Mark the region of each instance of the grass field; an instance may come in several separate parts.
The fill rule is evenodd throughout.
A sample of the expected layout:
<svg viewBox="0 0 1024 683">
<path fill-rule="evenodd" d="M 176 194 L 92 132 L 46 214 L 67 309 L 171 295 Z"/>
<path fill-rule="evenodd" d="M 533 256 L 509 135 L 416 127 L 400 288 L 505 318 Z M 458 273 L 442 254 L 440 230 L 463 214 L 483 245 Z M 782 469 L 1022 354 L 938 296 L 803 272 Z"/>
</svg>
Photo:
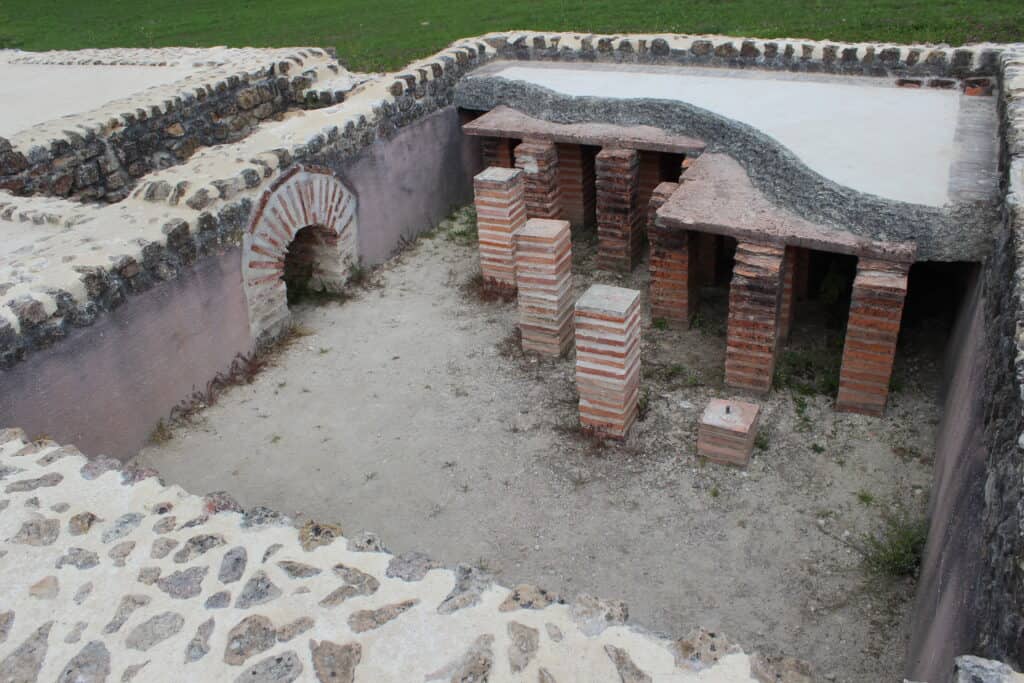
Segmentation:
<svg viewBox="0 0 1024 683">
<path fill-rule="evenodd" d="M 591 0 L 497 0 L 375 0 L 137 0 L 1 0 L 0 5 L 0 46 L 34 50 L 94 47 L 154 47 L 178 45 L 284 46 L 299 45 L 336 46 L 339 55 L 353 70 L 390 70 L 440 49 L 457 38 L 506 29 L 560 30 L 592 32 L 643 32 L 718 33 L 769 38 L 791 37 L 853 41 L 930 42 L 1024 41 L 1024 0 Z"/>
</svg>

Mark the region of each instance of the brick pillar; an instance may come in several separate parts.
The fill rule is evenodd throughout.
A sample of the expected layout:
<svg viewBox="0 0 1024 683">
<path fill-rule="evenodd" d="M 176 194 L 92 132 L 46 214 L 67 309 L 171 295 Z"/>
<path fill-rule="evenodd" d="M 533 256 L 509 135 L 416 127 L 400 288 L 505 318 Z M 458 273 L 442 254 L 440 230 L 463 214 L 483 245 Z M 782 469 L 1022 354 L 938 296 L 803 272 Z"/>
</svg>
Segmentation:
<svg viewBox="0 0 1024 683">
<path fill-rule="evenodd" d="M 512 149 L 513 148 L 512 141 L 506 138 L 485 137 L 481 139 L 481 150 L 485 167 L 515 168 Z"/>
<path fill-rule="evenodd" d="M 516 277 L 518 288 L 518 305 L 523 349 L 535 351 L 544 355 L 559 357 L 571 347 L 573 339 L 572 312 L 572 264 L 570 223 L 562 220 L 530 219 L 516 234 Z"/>
<path fill-rule="evenodd" d="M 740 242 L 737 246 L 732 281 L 730 287 L 726 363 L 726 385 L 766 394 L 771 388 L 777 349 L 784 252 L 783 248 Z"/>
<path fill-rule="evenodd" d="M 876 416 L 882 416 L 885 409 L 907 287 L 908 265 L 867 259 L 861 259 L 854 282 L 840 377 L 840 384 L 836 405 L 836 410 Z"/>
<path fill-rule="evenodd" d="M 678 183 L 665 182 L 658 185 L 653 192 L 650 204 L 647 231 L 650 244 L 650 298 L 652 319 L 660 319 L 689 325 L 698 303 L 699 282 L 695 268 L 697 240 L 699 233 L 660 227 L 655 224 L 656 211 L 678 187 Z"/>
<path fill-rule="evenodd" d="M 558 158 L 555 144 L 551 142 L 532 140 L 525 140 L 515 147 L 515 167 L 524 170 L 526 207 L 528 218 L 561 219 L 561 200 L 558 182 Z"/>
<path fill-rule="evenodd" d="M 558 161 L 558 182 L 561 198 L 562 218 L 570 221 L 573 228 L 587 227 L 593 219 L 595 200 L 594 157 L 581 146 L 572 144 L 558 144 L 556 148 Z"/>
<path fill-rule="evenodd" d="M 624 438 L 637 417 L 640 379 L 640 296 L 638 291 L 605 285 L 594 284 L 576 302 L 575 312 L 576 358 L 576 381 L 578 390 L 581 426 L 585 429 L 616 438 Z"/>
<path fill-rule="evenodd" d="M 782 291 L 779 316 L 779 342 L 787 342 L 790 335 L 794 315 L 795 291 L 794 284 L 795 270 L 798 258 L 799 249 L 795 247 L 786 247 L 783 263 L 782 284 Z"/>
<path fill-rule="evenodd" d="M 526 221 L 522 172 L 517 169 L 491 167 L 474 176 L 474 188 L 481 270 L 484 279 L 508 287 L 516 287 L 515 262 L 515 234 Z"/>
<path fill-rule="evenodd" d="M 640 256 L 642 222 L 645 217 L 638 203 L 638 182 L 639 160 L 638 153 L 633 149 L 601 149 L 596 158 L 598 242 L 598 258 L 599 268 L 630 272 Z"/>
</svg>

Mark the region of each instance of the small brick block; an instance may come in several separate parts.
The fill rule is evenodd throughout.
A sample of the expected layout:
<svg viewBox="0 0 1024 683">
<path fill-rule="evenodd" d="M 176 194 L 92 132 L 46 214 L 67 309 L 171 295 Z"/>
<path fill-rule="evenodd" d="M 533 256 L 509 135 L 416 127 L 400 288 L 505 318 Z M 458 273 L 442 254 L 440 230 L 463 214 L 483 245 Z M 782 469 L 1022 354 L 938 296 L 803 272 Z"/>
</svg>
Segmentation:
<svg viewBox="0 0 1024 683">
<path fill-rule="evenodd" d="M 572 274 L 571 231 L 569 222 L 561 220 L 529 219 L 516 235 L 516 280 L 518 288 L 518 306 L 523 349 L 550 356 L 560 357 L 571 347 L 573 339 L 572 312 Z"/>
<path fill-rule="evenodd" d="M 740 466 L 746 466 L 750 459 L 759 423 L 761 410 L 759 405 L 740 401 L 712 399 L 706 408 L 699 423 L 697 449 L 699 455 L 715 462 Z"/>
<path fill-rule="evenodd" d="M 640 376 L 640 299 L 638 291 L 605 285 L 592 285 L 577 302 L 575 309 L 576 361 L 576 378 L 579 400 L 581 425 L 586 429 L 614 438 L 624 438 L 637 418 Z"/>
<path fill-rule="evenodd" d="M 730 288 L 726 359 L 726 384 L 731 387 L 767 394 L 771 387 L 778 341 L 783 268 L 784 250 L 774 246 L 740 243 L 737 248 Z"/>
<path fill-rule="evenodd" d="M 639 259 L 646 216 L 639 203 L 639 156 L 637 150 L 609 148 L 601 150 L 596 157 L 597 212 L 598 234 L 598 264 L 603 269 L 630 272 Z"/>
</svg>

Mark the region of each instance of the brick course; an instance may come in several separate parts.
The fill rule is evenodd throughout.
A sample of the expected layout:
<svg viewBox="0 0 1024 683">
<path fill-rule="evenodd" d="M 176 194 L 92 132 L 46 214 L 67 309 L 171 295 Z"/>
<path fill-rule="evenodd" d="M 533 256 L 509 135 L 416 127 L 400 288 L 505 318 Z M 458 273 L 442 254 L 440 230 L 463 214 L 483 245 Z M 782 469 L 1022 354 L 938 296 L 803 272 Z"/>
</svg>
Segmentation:
<svg viewBox="0 0 1024 683">
<path fill-rule="evenodd" d="M 859 264 L 854 283 L 840 375 L 840 385 L 836 405 L 836 410 L 878 416 L 884 415 L 906 291 L 908 267 L 903 264 L 864 259 Z"/>
<path fill-rule="evenodd" d="M 786 246 L 783 263 L 782 288 L 779 317 L 779 341 L 784 342 L 788 341 L 792 326 L 794 315 L 795 293 L 795 270 L 797 266 L 799 248 Z"/>
<path fill-rule="evenodd" d="M 699 233 L 658 226 L 655 221 L 656 211 L 678 187 L 678 183 L 666 182 L 660 184 L 654 189 L 648 210 L 647 232 L 650 244 L 650 301 L 652 318 L 688 325 L 697 309 L 700 282 L 696 267 Z"/>
<path fill-rule="evenodd" d="M 698 426 L 697 450 L 699 455 L 715 462 L 740 466 L 746 466 L 750 459 L 759 423 L 761 411 L 758 405 L 744 402 L 720 399 L 712 399 L 703 413 Z"/>
<path fill-rule="evenodd" d="M 596 157 L 597 211 L 598 231 L 598 258 L 599 268 L 630 272 L 639 259 L 642 237 L 642 223 L 646 218 L 639 204 L 638 188 L 639 176 L 639 156 L 636 150 L 610 148 L 601 150 Z"/>
<path fill-rule="evenodd" d="M 516 287 L 515 234 L 526 221 L 523 174 L 519 169 L 491 167 L 474 177 L 474 199 L 476 210 L 481 271 L 485 281 L 512 287 Z"/>
<path fill-rule="evenodd" d="M 524 171 L 525 195 L 527 214 L 530 218 L 561 219 L 561 199 L 558 181 L 558 158 L 556 146 L 553 142 L 525 140 L 515 147 L 515 166 Z"/>
<path fill-rule="evenodd" d="M 576 359 L 576 378 L 579 400 L 581 425 L 584 429 L 615 438 L 624 438 L 637 418 L 640 376 L 640 297 L 638 291 L 605 285 L 592 285 L 577 302 L 575 309 Z"/>
<path fill-rule="evenodd" d="M 485 137 L 480 141 L 484 167 L 515 168 L 513 148 L 515 146 L 513 141 L 507 138 Z"/>
<path fill-rule="evenodd" d="M 596 190 L 593 148 L 586 148 L 580 145 L 568 144 L 557 144 L 558 166 L 559 170 L 558 181 L 561 197 L 562 218 L 570 221 L 573 228 L 590 227 L 595 219 Z"/>
<path fill-rule="evenodd" d="M 730 288 L 726 362 L 726 385 L 765 394 L 771 387 L 777 349 L 780 306 L 782 290 L 782 269 L 784 250 L 778 247 L 745 243 L 737 245 L 732 282 Z"/>
</svg>

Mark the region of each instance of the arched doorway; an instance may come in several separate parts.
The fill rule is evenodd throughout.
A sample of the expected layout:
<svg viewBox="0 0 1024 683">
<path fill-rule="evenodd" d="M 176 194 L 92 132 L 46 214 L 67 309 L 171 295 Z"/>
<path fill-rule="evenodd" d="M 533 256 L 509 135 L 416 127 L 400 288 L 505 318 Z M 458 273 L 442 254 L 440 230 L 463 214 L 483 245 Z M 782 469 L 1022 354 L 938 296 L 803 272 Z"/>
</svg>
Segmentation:
<svg viewBox="0 0 1024 683">
<path fill-rule="evenodd" d="M 295 167 L 281 176 L 262 196 L 243 238 L 243 282 L 248 306 L 251 336 L 255 339 L 277 335 L 288 320 L 288 300 L 301 290 L 322 291 L 340 288 L 346 283 L 352 265 L 359 264 L 355 197 L 327 168 Z"/>
</svg>

